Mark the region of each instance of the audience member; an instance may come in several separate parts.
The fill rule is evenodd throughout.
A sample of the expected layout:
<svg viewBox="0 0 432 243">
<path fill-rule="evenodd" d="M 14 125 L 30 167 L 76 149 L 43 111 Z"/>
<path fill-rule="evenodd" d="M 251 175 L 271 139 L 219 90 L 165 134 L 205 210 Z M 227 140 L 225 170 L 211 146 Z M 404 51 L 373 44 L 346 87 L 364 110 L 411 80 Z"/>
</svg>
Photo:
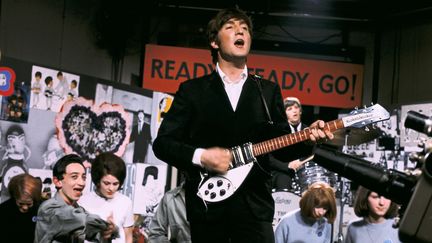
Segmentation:
<svg viewBox="0 0 432 243">
<path fill-rule="evenodd" d="M 336 208 L 336 203 L 335 194 L 332 188 L 327 184 L 323 182 L 316 182 L 309 187 L 307 191 L 304 192 L 300 201 L 300 209 L 286 214 L 281 220 L 277 226 L 275 232 L 275 237 L 276 243 L 312 242 L 317 243 L 323 242 L 327 243 L 331 243 L 331 225 L 334 221 L 337 213 Z"/>
<path fill-rule="evenodd" d="M 35 233 L 35 243 L 66 242 L 83 242 L 85 239 L 100 242 L 103 240 L 109 240 L 118 233 L 113 222 L 112 217 L 105 221 L 98 216 L 87 212 L 83 207 L 79 206 L 77 202 L 81 196 L 85 187 L 86 173 L 82 158 L 74 154 L 70 154 L 64 156 L 57 161 L 53 169 L 53 181 L 56 187 L 57 191 L 54 197 L 42 203 L 38 211 L 38 214 Z"/>
<path fill-rule="evenodd" d="M 392 226 L 393 222 L 392 218 L 396 217 L 398 210 L 398 205 L 386 198 L 370 190 L 360 186 L 357 192 L 354 204 L 354 211 L 357 216 L 363 218 L 361 219 L 350 223 L 347 230 L 347 234 L 345 238 L 345 243 L 360 243 L 364 242 L 379 243 L 395 243 L 400 242 L 398 235 L 398 229 L 393 227 Z"/>
<path fill-rule="evenodd" d="M 8 189 L 11 198 L 1 204 L 0 205 L 0 214 L 3 221 L 2 227 L 0 227 L 0 242 L 7 242 L 33 243 L 36 221 L 37 211 L 41 201 L 41 193 L 42 185 L 41 180 L 34 177 L 28 174 L 20 174 L 15 176 L 10 180 Z"/>
<path fill-rule="evenodd" d="M 132 201 L 126 196 L 120 193 L 119 190 L 123 185 L 126 175 L 126 166 L 124 161 L 119 157 L 112 153 L 105 152 L 98 155 L 92 164 L 91 169 L 91 173 L 92 181 L 95 186 L 95 191 L 85 194 L 79 199 L 79 204 L 87 210 L 88 212 L 99 215 L 102 219 L 107 219 L 111 216 L 115 224 L 119 229 L 119 238 L 111 240 L 112 243 L 132 243 L 133 237 L 132 233 L 134 224 L 134 218 L 132 208 Z"/>
<path fill-rule="evenodd" d="M 171 242 L 182 243 L 191 243 L 190 230 L 189 222 L 187 221 L 186 212 L 185 199 L 184 182 L 181 185 L 165 193 L 150 224 L 148 236 L 149 236 L 149 243 L 167 243 Z"/>
</svg>

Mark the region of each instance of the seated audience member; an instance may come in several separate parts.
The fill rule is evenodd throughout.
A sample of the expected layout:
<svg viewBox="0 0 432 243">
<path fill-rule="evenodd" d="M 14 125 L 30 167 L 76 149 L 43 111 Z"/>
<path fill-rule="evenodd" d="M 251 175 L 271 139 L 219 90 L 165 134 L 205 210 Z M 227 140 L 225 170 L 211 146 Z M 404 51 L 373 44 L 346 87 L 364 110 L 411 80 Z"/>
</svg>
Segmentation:
<svg viewBox="0 0 432 243">
<path fill-rule="evenodd" d="M 110 240 L 116 232 L 115 226 L 111 218 L 106 221 L 96 215 L 88 213 L 83 207 L 79 206 L 77 202 L 81 196 L 85 187 L 86 173 L 82 158 L 74 154 L 70 154 L 64 156 L 55 163 L 53 170 L 53 181 L 56 187 L 57 191 L 53 198 L 43 202 L 39 208 L 38 213 L 35 234 L 35 243 L 64 242 L 83 242 L 85 239 L 100 242 L 104 240 Z"/>
<path fill-rule="evenodd" d="M 354 211 L 357 216 L 363 218 L 361 219 L 350 223 L 347 229 L 347 234 L 345 238 L 345 243 L 359 243 L 363 242 L 396 243 L 400 242 L 398 235 L 398 229 L 392 227 L 393 221 L 392 219 L 397 215 L 398 205 L 394 203 L 390 200 L 370 190 L 360 186 L 357 192 L 354 204 Z"/>
<path fill-rule="evenodd" d="M 149 235 L 149 243 L 167 243 L 171 242 L 182 243 L 191 243 L 190 227 L 186 217 L 185 193 L 183 184 L 165 193 L 150 224 L 148 235 Z"/>
<path fill-rule="evenodd" d="M 79 205 L 85 208 L 88 212 L 99 215 L 102 219 L 107 219 L 111 216 L 115 224 L 119 229 L 119 237 L 110 241 L 113 243 L 133 243 L 133 234 L 134 218 L 132 208 L 132 201 L 126 196 L 120 193 L 119 190 L 123 185 L 126 175 L 126 166 L 124 161 L 119 157 L 112 153 L 100 153 L 95 159 L 91 167 L 91 173 L 92 181 L 96 187 L 95 190 L 82 196 L 79 201 Z"/>
<path fill-rule="evenodd" d="M 275 243 L 311 242 L 318 243 L 322 242 L 331 243 L 331 225 L 334 221 L 337 213 L 336 208 L 336 203 L 335 194 L 332 188 L 327 184 L 323 182 L 316 182 L 309 187 L 307 191 L 304 192 L 300 201 L 300 209 L 286 214 L 277 225 L 275 232 Z"/>
<path fill-rule="evenodd" d="M 3 223 L 1 228 L 0 226 L 0 242 L 8 242 L 31 243 L 34 241 L 34 234 L 36 222 L 37 211 L 41 201 L 41 191 L 42 185 L 41 180 L 34 177 L 28 174 L 20 174 L 15 176 L 10 180 L 8 189 L 11 198 L 1 204 L 0 205 L 0 213 Z"/>
</svg>

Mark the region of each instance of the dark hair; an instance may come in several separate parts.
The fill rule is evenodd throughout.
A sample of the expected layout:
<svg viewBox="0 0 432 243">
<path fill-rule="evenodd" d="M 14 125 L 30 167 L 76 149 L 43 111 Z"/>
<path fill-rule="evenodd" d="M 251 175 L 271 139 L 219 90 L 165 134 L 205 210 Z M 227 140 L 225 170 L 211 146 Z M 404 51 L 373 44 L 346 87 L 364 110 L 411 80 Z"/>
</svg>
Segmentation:
<svg viewBox="0 0 432 243">
<path fill-rule="evenodd" d="M 71 84 L 77 85 L 77 81 L 75 79 L 71 81 Z"/>
<path fill-rule="evenodd" d="M 45 78 L 45 84 L 47 85 L 53 81 L 53 78 L 50 76 L 49 76 Z"/>
<path fill-rule="evenodd" d="M 217 36 L 219 31 L 225 23 L 227 23 L 230 19 L 243 20 L 248 26 L 251 37 L 253 33 L 253 26 L 251 18 L 243 11 L 238 8 L 228 8 L 230 9 L 225 9 L 218 12 L 214 18 L 210 20 L 207 26 L 207 35 L 209 44 L 214 41 L 217 41 Z M 217 60 L 217 56 L 218 50 L 213 48 L 210 46 L 212 58 L 213 63 L 216 64 Z"/>
<path fill-rule="evenodd" d="M 155 166 L 150 166 L 146 167 L 143 180 L 142 185 L 145 186 L 147 182 L 147 178 L 149 175 L 153 175 L 153 176 L 156 180 L 158 177 L 158 168 Z"/>
<path fill-rule="evenodd" d="M 9 135 L 16 133 L 15 134 L 19 135 L 24 134 L 24 131 L 21 126 L 17 125 L 13 125 L 9 127 L 5 135 L 6 135 L 6 139 Z"/>
<path fill-rule="evenodd" d="M 335 194 L 332 188 L 327 184 L 323 182 L 317 182 L 309 186 L 308 190 L 304 192 L 301 199 L 299 203 L 301 210 L 302 216 L 312 218 L 314 217 L 314 209 L 317 207 L 322 207 L 327 209 L 326 213 L 325 213 L 324 217 L 326 217 L 329 223 L 333 223 L 335 220 L 337 214 Z"/>
<path fill-rule="evenodd" d="M 79 156 L 75 154 L 68 154 L 59 159 L 55 164 L 53 168 L 53 177 L 55 177 L 59 180 L 63 180 L 63 176 L 66 172 L 66 167 L 70 164 L 77 163 L 82 165 L 85 170 L 85 168 L 83 164 L 84 160 Z"/>
<path fill-rule="evenodd" d="M 111 175 L 117 178 L 120 184 L 119 189 L 123 185 L 126 175 L 126 167 L 125 163 L 121 158 L 110 152 L 103 152 L 96 156 L 95 160 L 92 163 L 91 172 L 92 182 L 97 186 L 99 186 L 101 179 L 106 175 Z"/>
<path fill-rule="evenodd" d="M 355 214 L 359 217 L 365 217 L 369 216 L 370 210 L 368 200 L 369 195 L 374 192 L 364 187 L 360 186 L 359 186 L 357 190 L 356 197 L 354 203 L 354 210 Z M 398 215 L 398 210 L 399 206 L 396 203 L 392 202 L 389 208 L 384 216 L 385 219 L 393 218 Z"/>
<path fill-rule="evenodd" d="M 302 109 L 302 107 L 298 100 L 299 99 L 293 98 L 291 98 L 289 97 L 284 100 L 284 106 L 285 110 L 289 107 L 294 106 L 292 105 L 297 105 L 300 109 L 301 111 Z"/>
<path fill-rule="evenodd" d="M 35 74 L 35 77 L 42 77 L 42 73 L 39 71 L 38 70 Z"/>
<path fill-rule="evenodd" d="M 62 76 L 63 76 L 63 74 L 60 70 L 57 74 L 57 77 Z"/>
<path fill-rule="evenodd" d="M 15 199 L 19 199 L 23 196 L 31 197 L 35 205 L 40 203 L 42 199 L 41 195 L 42 185 L 41 180 L 36 178 L 29 174 L 24 173 L 26 174 L 20 174 L 13 177 L 10 181 L 8 185 L 8 190 L 11 197 Z"/>
</svg>

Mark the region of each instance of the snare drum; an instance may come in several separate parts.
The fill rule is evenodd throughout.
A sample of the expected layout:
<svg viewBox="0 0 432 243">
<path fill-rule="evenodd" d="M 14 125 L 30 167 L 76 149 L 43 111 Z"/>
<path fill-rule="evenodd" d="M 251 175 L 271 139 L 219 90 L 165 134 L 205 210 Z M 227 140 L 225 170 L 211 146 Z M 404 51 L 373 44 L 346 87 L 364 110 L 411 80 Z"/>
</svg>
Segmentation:
<svg viewBox="0 0 432 243">
<path fill-rule="evenodd" d="M 274 200 L 275 204 L 275 212 L 273 220 L 273 226 L 275 227 L 283 216 L 287 213 L 295 210 L 299 208 L 300 197 L 297 195 L 291 192 L 285 191 L 278 191 L 271 194 Z"/>
<path fill-rule="evenodd" d="M 302 193 L 307 190 L 310 185 L 316 182 L 324 182 L 328 184 L 332 187 L 335 188 L 336 184 L 337 181 L 336 176 L 334 173 L 329 171 L 312 161 L 308 161 L 310 162 L 307 162 L 297 171 L 296 178 L 297 183 L 300 188 L 300 193 Z"/>
</svg>

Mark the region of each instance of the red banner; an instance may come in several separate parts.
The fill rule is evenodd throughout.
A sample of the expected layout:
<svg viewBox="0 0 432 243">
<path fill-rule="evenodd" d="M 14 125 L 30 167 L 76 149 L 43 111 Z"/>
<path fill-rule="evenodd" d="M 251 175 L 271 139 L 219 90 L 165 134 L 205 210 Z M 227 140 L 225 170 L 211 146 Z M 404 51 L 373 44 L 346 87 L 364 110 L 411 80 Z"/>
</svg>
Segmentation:
<svg viewBox="0 0 432 243">
<path fill-rule="evenodd" d="M 250 54 L 248 58 L 248 68 L 250 73 L 254 73 L 262 76 L 266 79 L 276 82 L 280 85 L 283 97 L 292 96 L 299 98 L 304 105 L 323 106 L 341 108 L 350 108 L 361 105 L 363 81 L 363 65 L 338 62 L 312 60 L 275 56 Z M 145 57 L 143 83 L 143 88 L 168 93 L 175 93 L 180 83 L 188 79 L 211 73 L 214 69 L 211 60 L 210 50 L 152 45 L 147 45 Z"/>
</svg>

